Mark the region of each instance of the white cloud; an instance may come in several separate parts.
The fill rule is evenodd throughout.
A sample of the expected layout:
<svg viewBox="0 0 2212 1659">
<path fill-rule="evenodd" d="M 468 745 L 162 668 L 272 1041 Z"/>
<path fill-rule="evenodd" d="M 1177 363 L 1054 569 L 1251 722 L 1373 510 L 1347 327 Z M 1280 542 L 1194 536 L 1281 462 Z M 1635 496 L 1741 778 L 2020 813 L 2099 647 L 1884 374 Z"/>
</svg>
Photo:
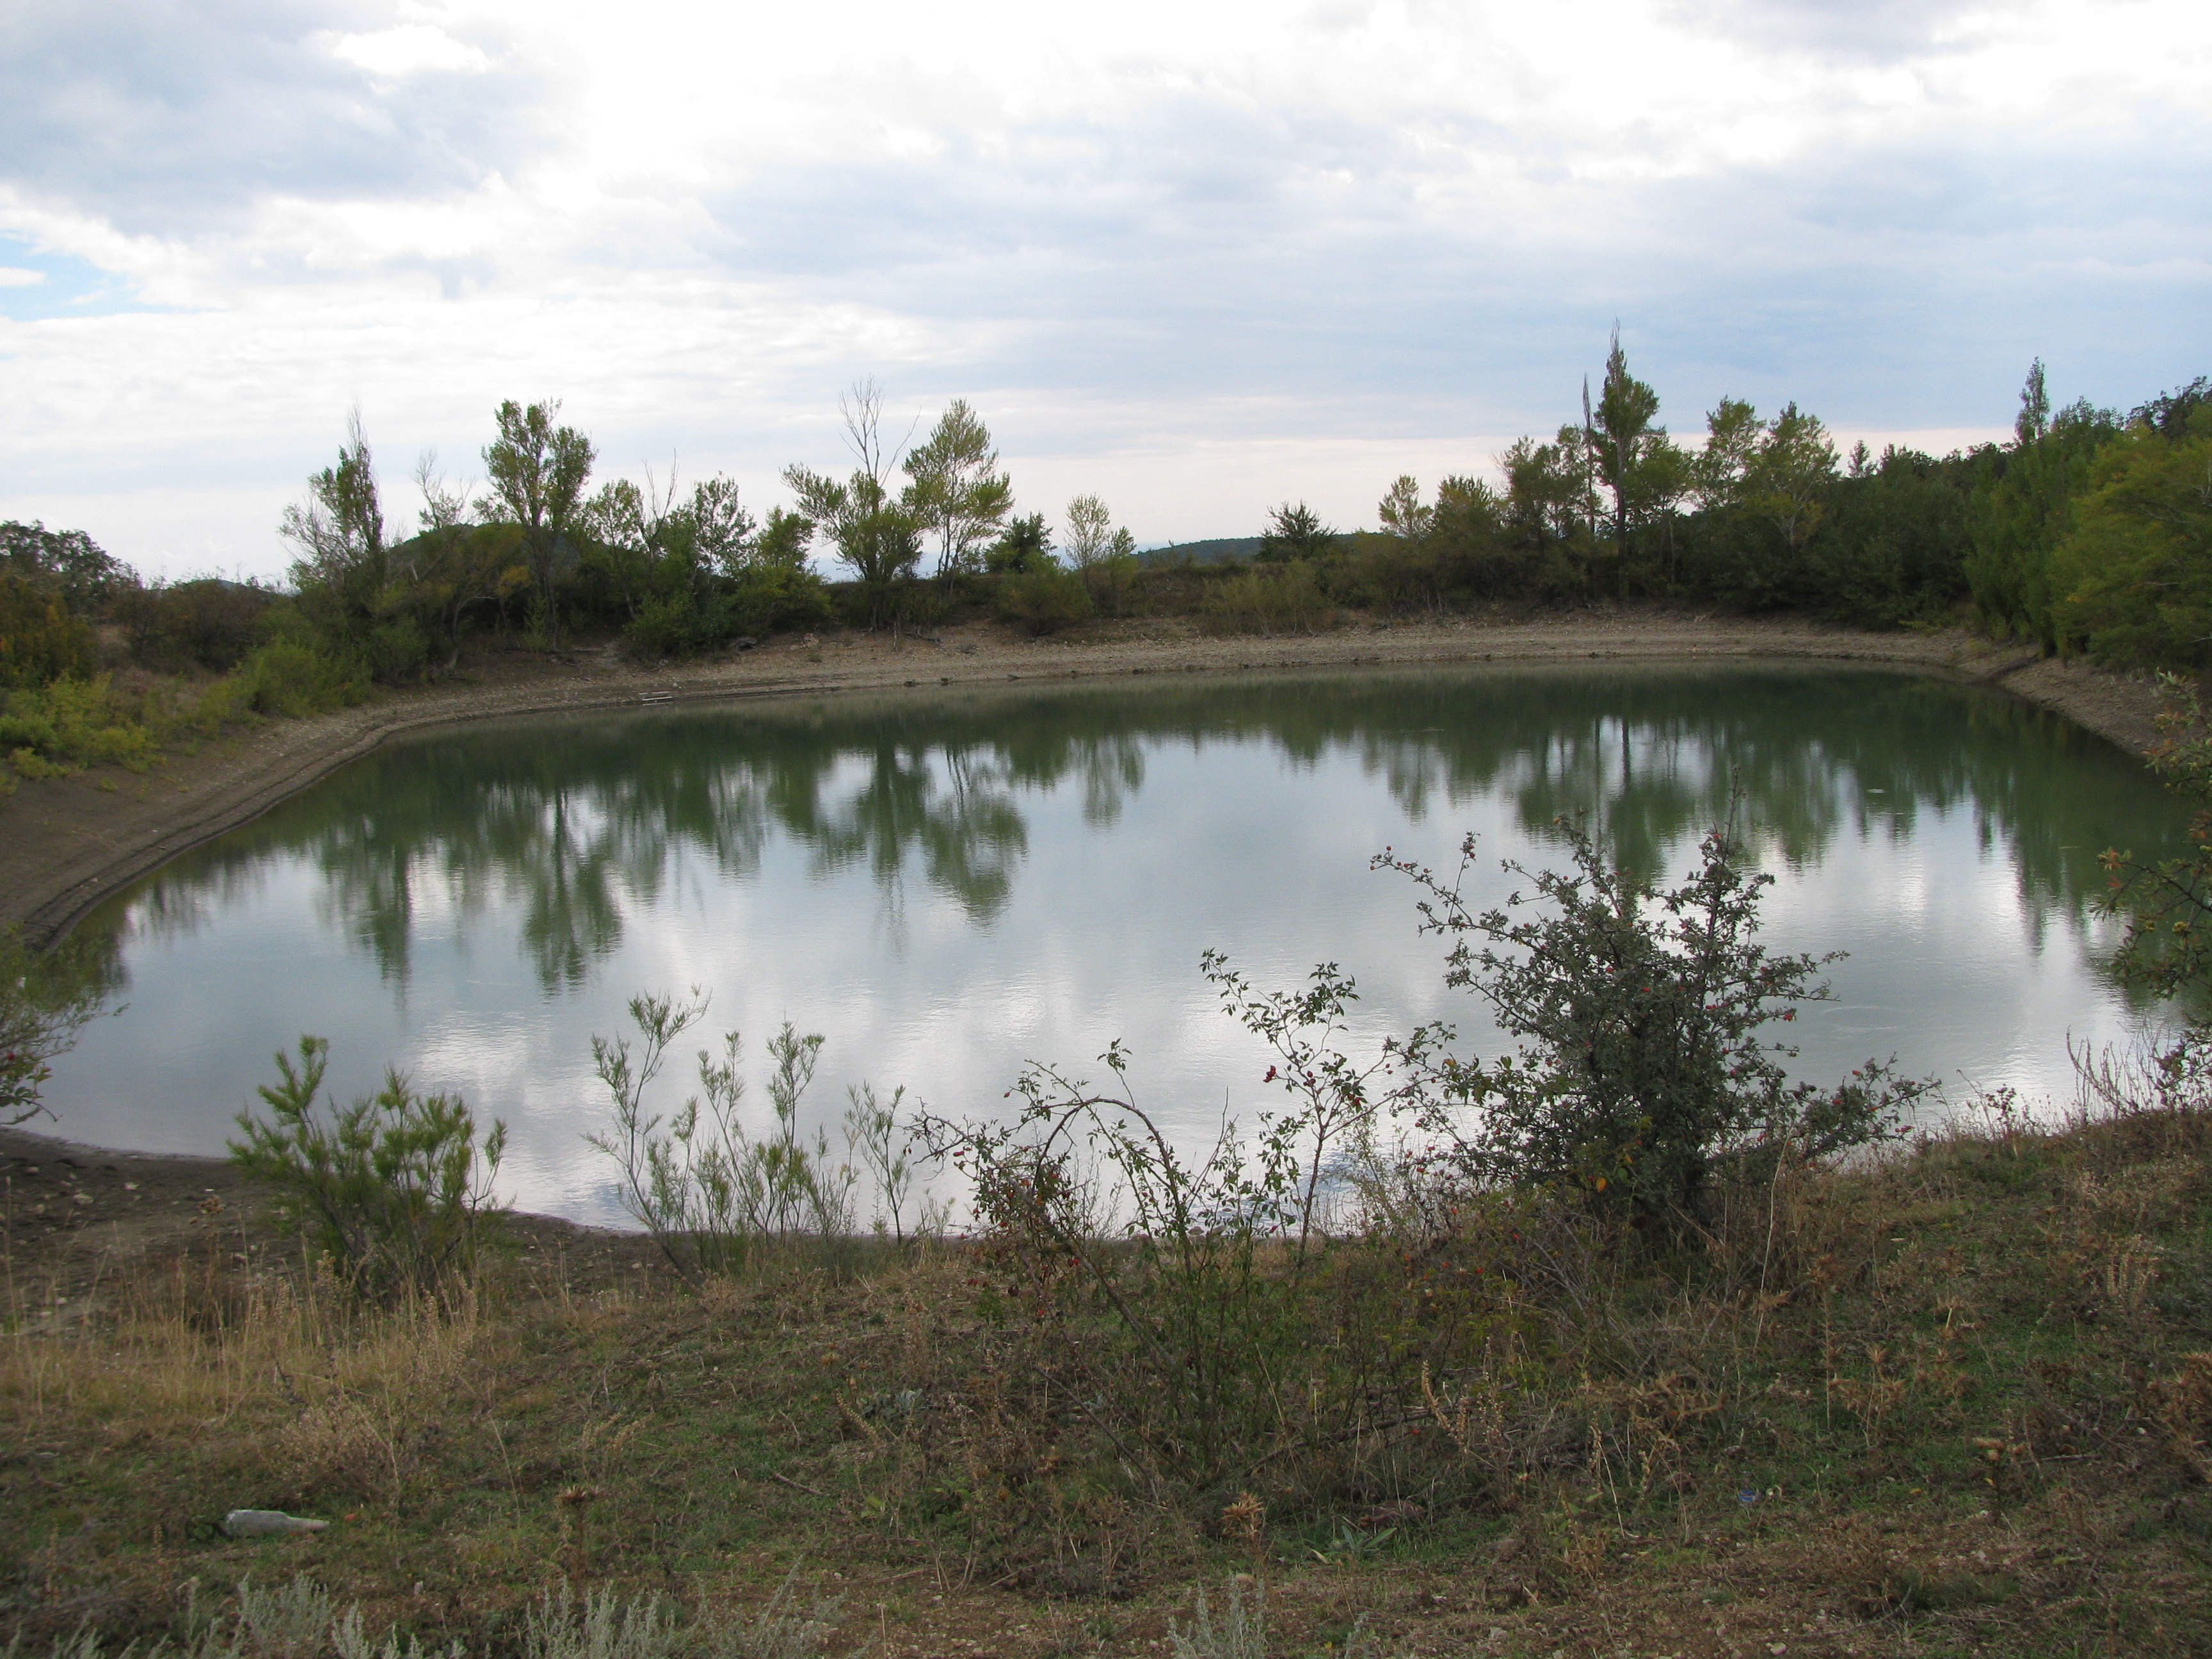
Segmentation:
<svg viewBox="0 0 2212 1659">
<path fill-rule="evenodd" d="M 23 288 L 35 286 L 45 282 L 46 275 L 43 271 L 19 267 L 0 266 L 0 288 Z"/>
<path fill-rule="evenodd" d="M 396 77 L 430 71 L 481 74 L 491 68 L 491 60 L 481 48 L 457 40 L 435 26 L 412 22 L 372 33 L 342 35 L 331 46 L 332 55 L 383 77 Z"/>
<path fill-rule="evenodd" d="M 1615 318 L 1679 431 L 1723 392 L 1805 404 L 1852 433 L 2001 429 L 2027 359 L 2042 354 L 2063 388 L 2124 404 L 2203 369 L 2212 351 L 2212 218 L 2204 212 L 2212 10 L 2172 3 L 1620 0 L 1580 6 L 1266 3 L 733 9 L 648 0 L 611 25 L 599 5 L 218 0 L 186 30 L 150 0 L 31 1 L 1 15 L 0 235 L 90 263 L 162 314 L 76 318 L 58 304 L 0 325 L 12 401 L 0 410 L 0 514 L 113 489 L 164 503 L 198 481 L 230 518 L 258 490 L 270 525 L 359 396 L 395 475 L 419 443 L 471 456 L 498 398 L 561 394 L 618 470 L 669 451 L 772 485 L 784 461 L 834 462 L 836 389 L 869 372 L 916 408 L 965 394 L 992 416 L 1024 494 L 1063 500 L 1085 471 L 1146 536 L 1235 532 L 1284 495 L 1320 495 L 1361 520 L 1395 472 L 1439 471 L 1462 446 L 1558 423 Z"/>
</svg>

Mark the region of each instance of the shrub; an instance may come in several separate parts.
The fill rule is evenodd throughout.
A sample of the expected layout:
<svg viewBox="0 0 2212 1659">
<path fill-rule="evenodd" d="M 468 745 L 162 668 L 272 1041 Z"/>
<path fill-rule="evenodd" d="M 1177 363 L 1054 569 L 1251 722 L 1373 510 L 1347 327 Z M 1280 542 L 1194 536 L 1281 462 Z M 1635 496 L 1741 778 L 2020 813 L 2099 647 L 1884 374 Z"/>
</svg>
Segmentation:
<svg viewBox="0 0 2212 1659">
<path fill-rule="evenodd" d="M 746 568 L 737 577 L 726 601 L 726 620 L 719 643 L 741 635 L 758 636 L 781 631 L 817 629 L 829 625 L 834 616 L 825 583 L 806 568 L 763 562 Z"/>
<path fill-rule="evenodd" d="M 1331 614 L 1312 564 L 1304 559 L 1276 566 L 1248 568 L 1211 586 L 1200 604 L 1200 624 L 1206 632 L 1218 635 L 1309 631 L 1327 624 Z"/>
<path fill-rule="evenodd" d="M 122 590 L 111 600 L 109 615 L 124 629 L 132 659 L 147 666 L 170 672 L 193 665 L 218 672 L 233 669 L 254 645 L 258 621 L 275 602 L 275 594 L 258 585 L 207 577 Z"/>
<path fill-rule="evenodd" d="M 1140 567 L 1137 557 L 1130 552 L 1109 553 L 1084 568 L 1083 577 L 1097 612 L 1112 618 L 1130 613 L 1135 605 Z"/>
<path fill-rule="evenodd" d="M 15 769 L 30 776 L 59 775 L 73 763 L 102 760 L 142 772 L 152 763 L 157 736 L 144 717 L 150 711 L 159 719 L 167 712 L 158 705 L 149 711 L 143 695 L 134 699 L 118 694 L 110 677 L 103 675 L 88 679 L 65 678 L 34 690 L 19 690 L 8 695 L 5 714 L 0 714 L 0 746 L 10 750 Z"/>
<path fill-rule="evenodd" d="M 1000 580 L 997 607 L 1000 616 L 1036 636 L 1052 633 L 1082 622 L 1092 613 L 1092 597 L 1082 574 L 1054 566 L 1010 574 Z"/>
<path fill-rule="evenodd" d="M 377 623 L 369 630 L 366 647 L 367 664 L 371 678 L 381 684 L 410 684 L 421 679 L 429 658 L 429 641 L 417 622 L 413 617 L 402 615 Z"/>
<path fill-rule="evenodd" d="M 59 595 L 21 576 L 0 574 L 0 688 L 39 688 L 63 678 L 89 678 L 96 666 L 95 639 L 89 625 L 72 615 Z"/>
<path fill-rule="evenodd" d="M 319 645 L 311 640 L 286 635 L 270 639 L 252 650 L 235 672 L 244 707 L 259 714 L 301 717 L 361 702 L 369 694 L 368 665 L 349 652 Z"/>
<path fill-rule="evenodd" d="M 1790 1082 L 1781 1063 L 1796 1050 L 1763 1040 L 1764 1027 L 1795 1020 L 1797 1004 L 1830 996 L 1816 974 L 1837 957 L 1773 956 L 1755 942 L 1759 896 L 1773 878 L 1742 871 L 1741 846 L 1723 829 L 1710 833 L 1686 883 L 1667 893 L 1606 864 L 1582 824 L 1556 820 L 1572 853 L 1571 872 L 1505 868 L 1534 882 L 1534 899 L 1515 891 L 1504 907 L 1474 914 L 1459 896 L 1474 839 L 1463 842 L 1460 878 L 1448 884 L 1428 870 L 1383 854 L 1376 862 L 1407 874 L 1423 891 L 1423 929 L 1455 938 L 1445 979 L 1487 1001 L 1500 1028 L 1524 1041 L 1514 1055 L 1467 1061 L 1446 1053 L 1450 1028 L 1431 1025 L 1396 1047 L 1416 1073 L 1407 1097 L 1425 1129 L 1454 1144 L 1447 1161 L 1483 1185 L 1534 1182 L 1578 1190 L 1598 1209 L 1674 1235 L 1698 1222 L 1718 1165 L 1830 1155 L 1881 1138 L 1929 1084 L 1896 1079 L 1889 1064 L 1870 1061 L 1832 1091 Z M 1551 913 L 1523 919 L 1510 913 L 1538 901 Z"/>
<path fill-rule="evenodd" d="M 608 1091 L 614 1121 L 611 1132 L 587 1133 L 586 1141 L 620 1166 L 620 1198 L 627 1212 L 648 1231 L 672 1267 L 690 1284 L 741 1268 L 757 1243 L 790 1242 L 804 1234 L 822 1240 L 842 1240 L 852 1233 L 854 1175 L 850 1164 L 833 1164 L 826 1133 L 818 1131 L 810 1146 L 796 1127 L 799 1104 L 813 1076 L 823 1037 L 800 1035 L 787 1022 L 769 1045 L 773 1070 L 767 1084 L 777 1127 L 771 1139 L 751 1141 L 738 1118 L 745 1085 L 738 1073 L 742 1039 L 737 1032 L 726 1032 L 721 1060 L 702 1050 L 698 1072 L 705 1103 L 695 1096 L 668 1120 L 646 1111 L 645 1093 L 665 1064 L 670 1044 L 704 1015 L 707 1000 L 695 990 L 689 1002 L 649 993 L 631 1000 L 629 1012 L 641 1038 L 635 1057 L 628 1037 L 592 1039 L 596 1073 Z M 848 1119 L 848 1140 L 860 1133 L 856 1117 Z"/>
<path fill-rule="evenodd" d="M 247 1109 L 236 1117 L 246 1139 L 228 1143 L 233 1163 L 276 1189 L 275 1212 L 282 1224 L 308 1235 L 354 1288 L 374 1297 L 434 1291 L 472 1270 L 489 1224 L 501 1214 L 489 1194 L 505 1147 L 506 1125 L 496 1120 L 480 1143 L 473 1115 L 459 1096 L 418 1094 L 398 1070 L 388 1070 L 382 1090 L 331 1112 L 327 1126 L 315 1115 L 329 1059 L 326 1040 L 302 1036 L 297 1066 L 281 1051 L 275 1055 L 281 1081 L 257 1091 L 275 1120 L 265 1123 Z"/>
<path fill-rule="evenodd" d="M 720 631 L 719 607 L 702 607 L 689 591 L 647 599 L 622 631 L 619 641 L 623 655 L 632 661 L 641 663 L 693 654 L 715 642 Z"/>
</svg>

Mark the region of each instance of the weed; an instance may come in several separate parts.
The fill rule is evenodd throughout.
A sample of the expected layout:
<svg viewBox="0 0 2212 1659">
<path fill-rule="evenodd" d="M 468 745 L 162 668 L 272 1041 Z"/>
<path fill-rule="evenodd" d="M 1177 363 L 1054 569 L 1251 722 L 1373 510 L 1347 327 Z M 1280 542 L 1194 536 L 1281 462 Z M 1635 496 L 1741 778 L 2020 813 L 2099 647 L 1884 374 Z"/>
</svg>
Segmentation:
<svg viewBox="0 0 2212 1659">
<path fill-rule="evenodd" d="M 1217 1630 L 1204 1588 L 1196 1592 L 1194 1623 L 1187 1632 L 1170 1618 L 1168 1642 L 1176 1659 L 1266 1659 L 1266 1583 L 1238 1574 L 1226 1583 L 1226 1617 Z M 1247 1582 L 1252 1586 L 1249 1601 L 1243 1591 Z"/>
</svg>

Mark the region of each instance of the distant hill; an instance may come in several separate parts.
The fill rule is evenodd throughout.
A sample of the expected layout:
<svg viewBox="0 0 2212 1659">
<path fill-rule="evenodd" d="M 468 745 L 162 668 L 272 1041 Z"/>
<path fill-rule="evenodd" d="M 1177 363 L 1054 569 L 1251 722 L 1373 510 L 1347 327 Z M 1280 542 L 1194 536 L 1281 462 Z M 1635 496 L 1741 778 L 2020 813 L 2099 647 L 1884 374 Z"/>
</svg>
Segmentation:
<svg viewBox="0 0 2212 1659">
<path fill-rule="evenodd" d="M 1178 562 L 1187 558 L 1199 564 L 1249 559 L 1257 555 L 1263 538 L 1256 537 L 1212 538 L 1166 545 L 1142 550 L 1139 556 L 1146 564 Z"/>
</svg>

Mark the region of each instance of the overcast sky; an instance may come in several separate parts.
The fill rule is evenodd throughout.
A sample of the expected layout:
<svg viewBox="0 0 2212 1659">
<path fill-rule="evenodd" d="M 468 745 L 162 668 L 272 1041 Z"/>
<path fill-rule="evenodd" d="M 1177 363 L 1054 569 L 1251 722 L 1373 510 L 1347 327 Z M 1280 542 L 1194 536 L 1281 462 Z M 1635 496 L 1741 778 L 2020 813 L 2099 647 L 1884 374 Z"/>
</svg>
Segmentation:
<svg viewBox="0 0 2212 1659">
<path fill-rule="evenodd" d="M 0 8 L 0 514 L 82 527 L 149 573 L 282 571 L 275 522 L 360 404 L 399 526 L 412 522 L 414 459 L 432 445 L 451 476 L 474 476 L 498 400 L 554 397 L 599 446 L 602 473 L 731 471 L 763 511 L 787 462 L 837 468 L 836 398 L 859 375 L 879 380 L 899 425 L 965 396 L 993 427 L 1026 511 L 1096 490 L 1144 542 L 1255 532 L 1271 503 L 1303 497 L 1340 526 L 1368 525 L 1391 477 L 1484 470 L 1504 443 L 1568 417 L 1614 325 L 1680 434 L 1724 393 L 1810 408 L 1839 434 L 1944 449 L 2007 429 L 2029 360 L 2044 356 L 2057 394 L 2126 406 L 2212 368 L 2212 8 L 2197 0 L 1960 5 L 1947 0 L 1622 0 L 1618 3 L 818 4 L 337 0 L 8 0 Z"/>
</svg>

